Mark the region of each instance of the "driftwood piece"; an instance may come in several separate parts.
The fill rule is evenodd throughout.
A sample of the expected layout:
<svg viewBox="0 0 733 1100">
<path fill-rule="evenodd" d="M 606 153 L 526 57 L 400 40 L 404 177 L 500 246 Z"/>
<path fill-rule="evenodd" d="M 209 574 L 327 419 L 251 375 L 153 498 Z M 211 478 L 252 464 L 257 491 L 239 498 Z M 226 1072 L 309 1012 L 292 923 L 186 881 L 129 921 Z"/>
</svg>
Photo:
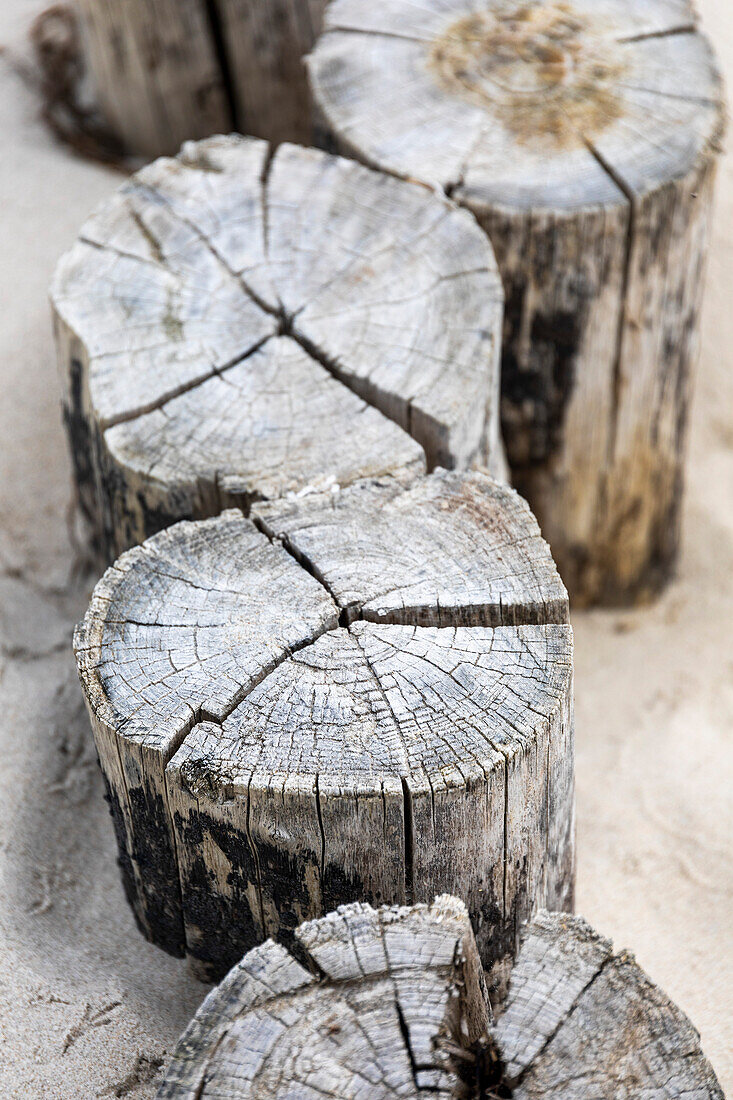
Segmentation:
<svg viewBox="0 0 733 1100">
<path fill-rule="evenodd" d="M 222 137 L 185 146 L 178 159 L 161 159 L 138 173 L 88 220 L 77 243 L 58 265 L 52 291 L 64 410 L 82 506 L 106 561 L 179 518 L 205 518 L 235 504 L 247 511 L 253 501 L 385 474 L 407 481 L 428 466 L 463 467 L 476 460 L 501 470 L 502 452 L 498 439 L 498 384 L 502 291 L 491 248 L 468 214 L 438 196 L 322 152 L 283 145 L 273 155 L 263 141 Z"/>
<path fill-rule="evenodd" d="M 272 940 L 251 951 L 209 995 L 178 1044 L 157 1100 L 296 1097 L 300 1100 L 429 1096 L 456 1098 L 465 1068 L 459 1056 L 487 1031 L 489 1012 L 483 977 L 466 909 L 456 898 L 439 897 L 429 906 L 375 910 L 361 903 L 347 906 L 297 929 L 297 956 L 309 966 L 308 970 Z"/>
<path fill-rule="evenodd" d="M 237 130 L 273 141 L 310 142 L 313 130 L 310 97 L 303 61 L 320 28 L 325 0 L 88 0 L 76 0 L 84 37 L 84 52 L 102 110 L 111 128 L 129 152 L 149 158 L 176 152 L 184 140 Z"/>
<path fill-rule="evenodd" d="M 506 293 L 502 372 L 502 423 L 514 483 L 530 502 L 576 604 L 643 601 L 663 587 L 677 554 L 687 417 L 696 356 L 707 230 L 724 115 L 721 82 L 714 59 L 685 0 L 551 0 L 490 0 L 480 7 L 468 0 L 383 0 L 334 0 L 309 66 L 314 96 L 336 148 L 385 171 L 432 184 L 472 211 L 494 245 Z"/>
<path fill-rule="evenodd" d="M 513 1097 L 517 1100 L 722 1100 L 723 1094 L 689 1020 L 644 974 L 627 951 L 614 956 L 611 945 L 581 919 L 540 911 L 527 927 L 499 1020 L 494 1024 L 465 907 L 455 898 L 441 896 L 428 907 L 374 910 L 366 904 L 350 905 L 299 928 L 295 933 L 299 962 L 271 940 L 250 952 L 205 1000 L 174 1052 L 157 1100 L 307 1100 L 435 1096 L 462 1100 Z"/>
<path fill-rule="evenodd" d="M 74 646 L 115 823 L 126 890 L 145 936 L 176 955 L 186 952 L 202 976 L 220 976 L 251 946 L 270 936 L 289 944 L 296 925 L 351 900 L 400 904 L 450 891 L 466 899 L 483 959 L 498 989 L 515 950 L 519 926 L 538 905 L 570 909 L 574 882 L 574 764 L 572 710 L 572 645 L 566 593 L 527 505 L 484 473 L 437 471 L 407 489 L 396 489 L 393 479 L 261 508 L 254 523 L 233 510 L 208 521 L 178 524 L 123 555 L 98 584 Z"/>
</svg>

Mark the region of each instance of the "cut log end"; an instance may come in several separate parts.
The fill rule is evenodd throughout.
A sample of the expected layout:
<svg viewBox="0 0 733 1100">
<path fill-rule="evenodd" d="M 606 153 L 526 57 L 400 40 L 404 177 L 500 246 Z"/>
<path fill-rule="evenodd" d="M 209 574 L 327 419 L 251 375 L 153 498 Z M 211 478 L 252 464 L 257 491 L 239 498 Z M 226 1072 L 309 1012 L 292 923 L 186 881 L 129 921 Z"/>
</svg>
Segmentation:
<svg viewBox="0 0 733 1100">
<path fill-rule="evenodd" d="M 715 169 L 724 123 L 723 87 L 713 54 L 687 1 L 573 0 L 549 3 L 490 0 L 478 10 L 466 0 L 428 0 L 418 9 L 407 1 L 334 0 L 309 65 L 314 95 L 335 147 L 396 175 L 440 186 L 473 213 L 495 247 L 506 295 L 502 366 L 502 425 L 514 483 L 531 503 L 575 604 L 643 602 L 663 588 L 674 568 L 677 553 L 687 418 L 699 340 L 699 314 Z"/>
<path fill-rule="evenodd" d="M 630 1099 L 643 1096 L 722 1100 L 723 1094 L 689 1021 L 646 976 L 627 953 L 613 955 L 611 945 L 580 919 L 542 912 L 527 927 L 498 1023 L 494 1023 L 466 909 L 458 899 L 442 895 L 430 905 L 375 910 L 364 904 L 348 905 L 296 931 L 298 962 L 271 940 L 250 952 L 206 999 L 175 1050 L 157 1100 L 284 1100 L 295 1095 L 304 1100 L 367 1095 L 371 1098 L 436 1096 L 451 1100 L 513 1097 L 517 1100 L 562 1100 L 592 1096 Z"/>
<path fill-rule="evenodd" d="M 502 987 L 521 923 L 537 905 L 572 906 L 574 863 L 572 646 L 566 594 L 526 503 L 483 473 L 438 471 L 406 488 L 389 479 L 257 508 L 254 523 L 235 511 L 205 522 L 179 524 L 123 555 L 100 583 L 75 641 L 80 674 L 112 803 L 129 893 L 147 937 L 176 953 L 187 953 L 202 977 L 221 976 L 246 949 L 270 935 L 289 945 L 296 925 L 353 899 L 400 904 L 448 891 L 464 896 L 476 926 L 479 948 L 495 989 Z"/>
<path fill-rule="evenodd" d="M 404 484 L 428 468 L 499 463 L 498 386 L 502 292 L 491 248 L 467 215 L 435 195 L 317 151 L 283 145 L 273 154 L 263 142 L 232 137 L 187 144 L 177 159 L 162 159 L 139 172 L 87 222 L 76 245 L 58 266 L 52 293 L 64 408 L 81 502 L 106 561 L 178 519 L 208 517 L 233 504 L 248 511 L 253 503 L 389 475 Z"/>
<path fill-rule="evenodd" d="M 576 1100 L 592 1095 L 623 1098 L 646 1096 L 693 1097 L 697 1100 L 722 1100 L 723 1094 L 712 1069 L 700 1048 L 699 1035 L 684 1014 L 654 985 L 626 950 L 614 955 L 610 942 L 597 934 L 584 920 L 555 913 L 539 913 L 526 929 L 518 959 L 512 972 L 507 1000 L 492 1034 L 502 1060 L 504 1082 L 517 1100 L 548 1100 L 553 1097 Z"/>
<path fill-rule="evenodd" d="M 299 958 L 308 965 L 308 970 L 271 941 L 250 952 L 207 999 L 180 1042 L 157 1100 L 182 1100 L 197 1097 L 337 1097 L 367 1095 L 371 1097 L 436 1095 L 449 1098 L 467 1071 L 460 1058 L 487 1029 L 489 1012 L 481 969 L 465 907 L 453 897 L 439 897 L 431 905 L 375 910 L 364 904 L 347 905 L 321 919 L 301 926 L 296 933 Z"/>
</svg>

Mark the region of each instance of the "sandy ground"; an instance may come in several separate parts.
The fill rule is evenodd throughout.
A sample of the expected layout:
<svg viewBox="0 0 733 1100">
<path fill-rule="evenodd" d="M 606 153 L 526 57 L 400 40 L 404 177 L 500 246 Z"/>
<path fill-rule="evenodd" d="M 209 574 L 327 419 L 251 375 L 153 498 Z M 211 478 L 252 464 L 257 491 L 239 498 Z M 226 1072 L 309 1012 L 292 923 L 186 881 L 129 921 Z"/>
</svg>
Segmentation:
<svg viewBox="0 0 733 1100">
<path fill-rule="evenodd" d="M 37 120 L 38 103 L 13 68 L 39 0 L 2 0 L 0 10 L 0 129 L 4 151 L 0 166 L 0 767 L 0 1095 L 10 1098 L 151 1097 L 167 1052 L 206 991 L 178 963 L 141 940 L 123 898 L 117 874 L 113 838 L 68 648 L 71 625 L 84 609 L 90 584 L 73 580 L 77 559 L 68 533 L 69 469 L 58 414 L 56 378 L 46 291 L 54 264 L 92 206 L 120 182 L 115 173 L 81 161 L 55 144 Z M 730 641 L 733 583 L 733 158 L 723 165 L 709 275 L 704 345 L 692 433 L 684 544 L 678 579 L 657 607 L 635 612 L 575 615 L 576 642 L 579 910 L 620 946 L 629 946 L 649 973 L 691 1016 L 725 1088 L 733 1089 L 733 856 L 733 648 Z M 703 16 L 729 74 L 733 74 L 733 6 L 730 0 L 703 0 Z"/>
</svg>

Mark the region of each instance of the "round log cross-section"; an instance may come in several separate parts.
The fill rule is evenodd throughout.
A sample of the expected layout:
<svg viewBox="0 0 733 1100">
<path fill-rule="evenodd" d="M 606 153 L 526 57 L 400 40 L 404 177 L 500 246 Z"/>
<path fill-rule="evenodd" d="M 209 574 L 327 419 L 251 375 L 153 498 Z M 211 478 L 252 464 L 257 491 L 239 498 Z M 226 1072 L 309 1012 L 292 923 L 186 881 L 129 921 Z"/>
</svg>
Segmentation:
<svg viewBox="0 0 733 1100">
<path fill-rule="evenodd" d="M 472 1077 L 471 1047 L 486 1035 L 490 1013 L 480 963 L 465 907 L 458 899 L 442 896 L 428 906 L 373 909 L 364 903 L 345 906 L 325 917 L 302 925 L 296 932 L 299 962 L 272 940 L 252 950 L 208 996 L 177 1045 L 157 1100 L 296 1100 L 341 1100 L 433 1097 L 456 1100 L 464 1095 L 460 1085 Z"/>
<path fill-rule="evenodd" d="M 88 220 L 79 240 L 58 266 L 52 290 L 64 408 L 81 502 L 106 561 L 178 519 L 209 517 L 234 504 L 247 512 L 253 501 L 388 474 L 404 481 L 435 465 L 462 468 L 477 460 L 495 470 L 502 460 L 498 421 L 502 289 L 490 245 L 468 214 L 440 196 L 321 152 L 283 144 L 272 156 L 264 141 L 221 137 L 185 146 L 178 159 L 161 159 L 138 173 Z"/>
<path fill-rule="evenodd" d="M 646 976 L 627 952 L 614 955 L 610 944 L 580 919 L 543 911 L 528 925 L 498 1022 L 494 1025 L 466 909 L 458 899 L 441 895 L 429 906 L 373 909 L 367 904 L 351 904 L 296 929 L 298 961 L 271 940 L 251 951 L 208 996 L 176 1047 L 156 1100 L 334 1100 L 436 1097 L 446 1100 L 586 1100 L 590 1097 L 618 1100 L 724 1100 L 722 1092 L 690 1022 Z"/>
<path fill-rule="evenodd" d="M 309 143 L 313 132 L 312 113 L 303 57 L 311 47 L 320 28 L 325 0 L 77 0 L 76 5 L 82 25 L 85 58 L 92 76 L 100 107 L 111 129 L 130 153 L 150 158 L 176 152 L 184 140 L 235 130 L 270 140 Z"/>
<path fill-rule="evenodd" d="M 614 955 L 611 943 L 596 933 L 584 920 L 556 913 L 539 913 L 524 931 L 522 945 L 510 979 L 508 996 L 492 1035 L 502 1067 L 503 1094 L 518 1100 L 586 1100 L 590 1097 L 636 1100 L 642 1097 L 676 1100 L 725 1100 L 712 1068 L 700 1049 L 699 1035 L 685 1015 L 653 984 L 626 950 Z"/>
<path fill-rule="evenodd" d="M 232 510 L 215 519 L 177 524 L 124 554 L 100 581 L 74 641 L 78 664 L 115 823 L 125 886 L 145 935 L 172 953 L 187 953 L 201 976 L 220 976 L 250 947 L 269 936 L 289 944 L 296 925 L 353 899 L 398 905 L 449 891 L 464 898 L 474 921 L 479 949 L 494 986 L 501 988 L 522 921 L 540 904 L 566 910 L 572 906 L 574 867 L 572 648 L 566 593 L 529 509 L 521 498 L 483 473 L 438 470 L 405 489 L 392 479 L 370 480 L 343 490 L 257 506 L 251 520 Z"/>
<path fill-rule="evenodd" d="M 436 185 L 473 212 L 494 246 L 506 293 L 502 372 L 502 424 L 514 483 L 530 502 L 574 601 L 579 604 L 641 602 L 658 591 L 673 570 L 678 542 L 687 414 L 697 346 L 703 271 L 716 160 L 724 119 L 721 84 L 714 60 L 685 0 L 425 0 L 417 6 L 409 0 L 333 0 L 309 67 L 316 102 L 337 149 L 385 171 Z"/>
</svg>

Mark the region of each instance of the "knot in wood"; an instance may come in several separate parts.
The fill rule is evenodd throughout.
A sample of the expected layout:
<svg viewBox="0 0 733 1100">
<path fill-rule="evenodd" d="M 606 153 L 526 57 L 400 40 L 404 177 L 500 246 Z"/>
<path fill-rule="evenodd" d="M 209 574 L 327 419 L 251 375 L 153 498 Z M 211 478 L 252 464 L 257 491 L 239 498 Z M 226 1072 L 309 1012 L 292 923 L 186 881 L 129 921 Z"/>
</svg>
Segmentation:
<svg viewBox="0 0 733 1100">
<path fill-rule="evenodd" d="M 428 63 L 443 89 L 492 109 L 507 129 L 519 140 L 525 142 L 545 136 L 560 144 L 582 143 L 584 134 L 600 133 L 619 117 L 623 106 L 615 86 L 624 77 L 625 65 L 622 48 L 601 36 L 595 19 L 586 12 L 580 16 L 569 3 L 520 5 L 499 3 L 486 10 L 462 16 L 433 42 Z"/>
</svg>

